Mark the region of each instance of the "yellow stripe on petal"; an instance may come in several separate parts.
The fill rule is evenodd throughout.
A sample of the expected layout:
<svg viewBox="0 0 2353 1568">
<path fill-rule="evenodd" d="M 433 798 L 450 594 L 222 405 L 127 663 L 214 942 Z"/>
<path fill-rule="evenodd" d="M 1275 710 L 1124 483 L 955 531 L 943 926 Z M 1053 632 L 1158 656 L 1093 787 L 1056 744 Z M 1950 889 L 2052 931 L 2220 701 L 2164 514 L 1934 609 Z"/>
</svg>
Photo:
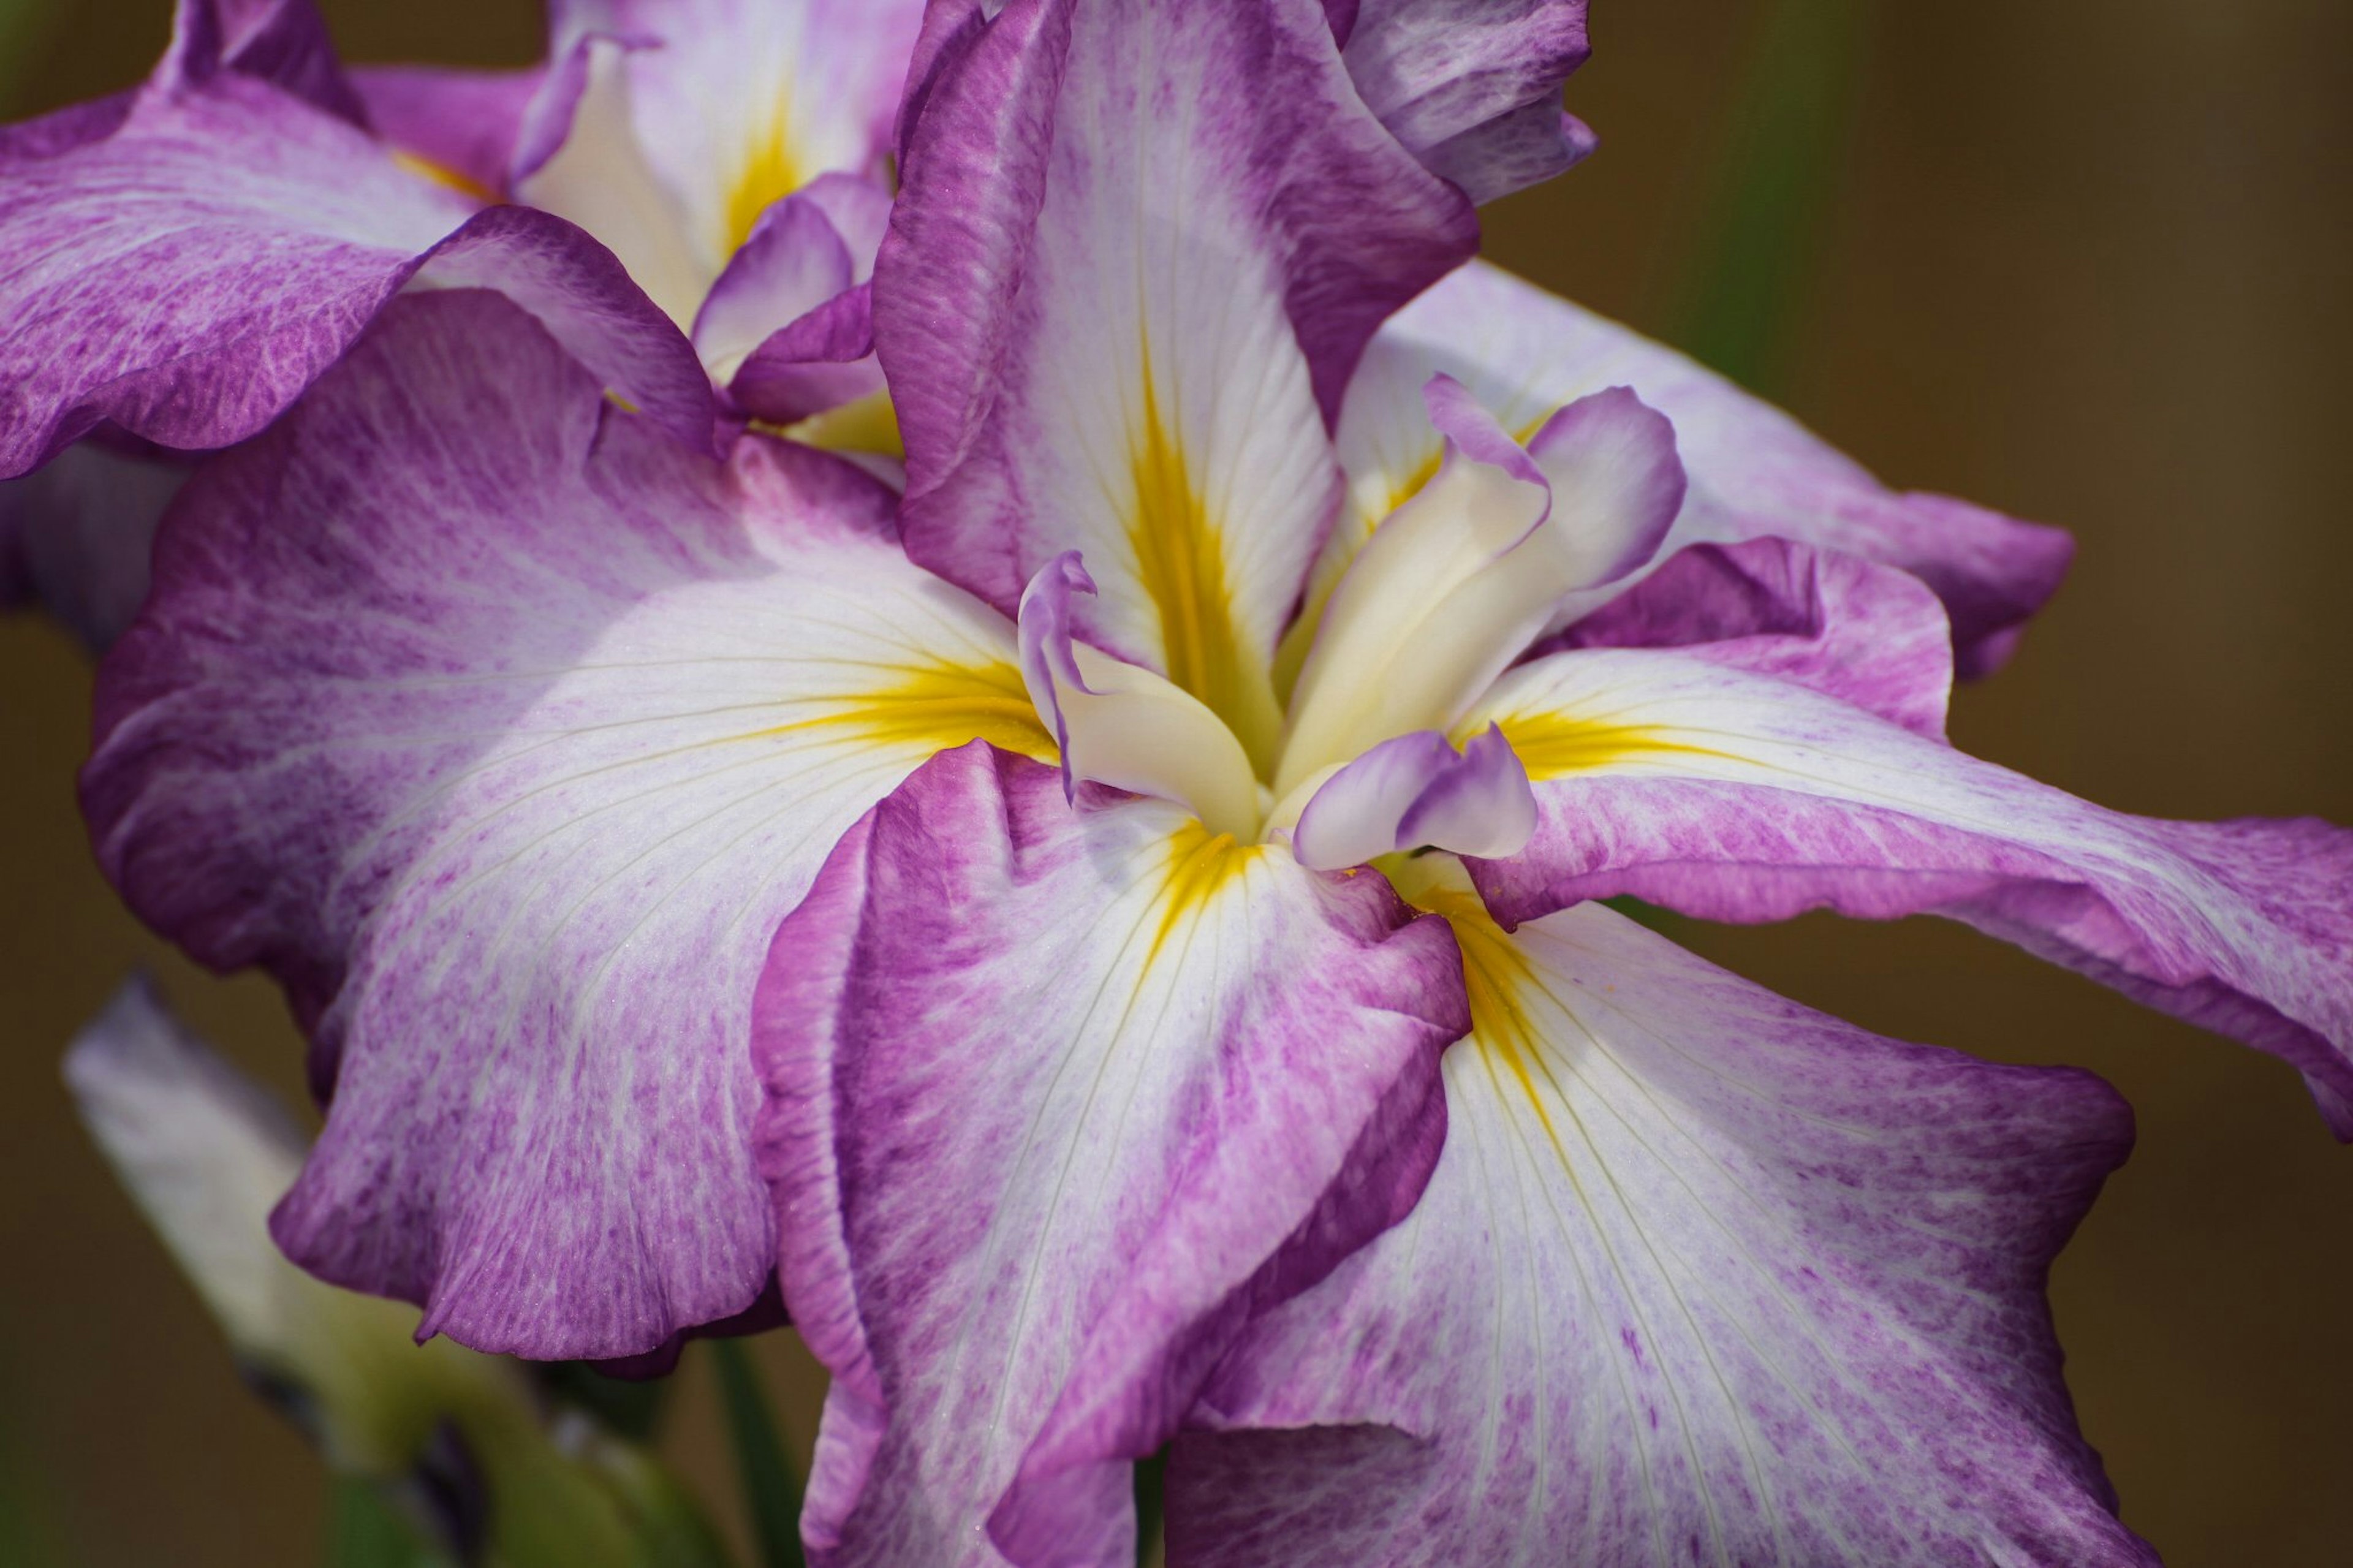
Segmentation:
<svg viewBox="0 0 2353 1568">
<path fill-rule="evenodd" d="M 827 700 L 834 711 L 765 731 L 776 734 L 819 730 L 849 731 L 871 744 L 940 752 L 980 739 L 1012 752 L 1051 763 L 1059 759 L 1056 744 L 1039 719 L 1017 667 L 999 660 L 975 666 L 939 665 L 909 668 L 872 691 Z"/>
<path fill-rule="evenodd" d="M 1270 768 L 1280 737 L 1281 721 L 1265 661 L 1247 647 L 1235 617 L 1219 524 L 1208 515 L 1183 447 L 1162 416 L 1147 344 L 1143 354 L 1140 427 L 1131 434 L 1130 462 L 1134 502 L 1128 524 L 1140 582 L 1158 613 L 1166 677 L 1226 721 L 1261 774 Z"/>
<path fill-rule="evenodd" d="M 1663 728 L 1584 718 L 1562 712 L 1545 711 L 1513 714 L 1477 713 L 1456 742 L 1459 746 L 1492 721 L 1498 725 L 1534 783 L 1657 756 L 1721 756 L 1725 753 L 1673 739 L 1673 731 Z"/>
<path fill-rule="evenodd" d="M 395 148 L 390 150 L 391 162 L 403 172 L 459 193 L 484 205 L 495 205 L 501 199 L 496 194 L 465 174 L 431 159 Z"/>
<path fill-rule="evenodd" d="M 1262 851 L 1263 846 L 1240 844 L 1231 834 L 1213 833 L 1198 821 L 1190 821 L 1171 836 L 1166 881 L 1161 896 L 1162 916 L 1149 950 L 1147 963 L 1157 961 L 1174 932 L 1198 916 L 1228 885 L 1241 877 Z"/>
<path fill-rule="evenodd" d="M 780 97 L 765 126 L 755 135 L 729 193 L 724 210 L 725 235 L 722 257 L 731 256 L 744 244 L 767 207 L 800 187 L 804 181 L 791 149 L 788 132 L 789 104 Z"/>
</svg>

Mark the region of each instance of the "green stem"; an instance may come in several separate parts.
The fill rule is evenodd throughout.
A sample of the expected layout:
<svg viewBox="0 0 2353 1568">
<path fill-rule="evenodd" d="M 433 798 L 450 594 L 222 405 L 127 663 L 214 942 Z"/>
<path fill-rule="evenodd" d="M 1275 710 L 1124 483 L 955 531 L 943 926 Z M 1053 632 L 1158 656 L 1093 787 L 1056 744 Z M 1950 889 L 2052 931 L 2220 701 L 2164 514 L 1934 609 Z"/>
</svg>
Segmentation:
<svg viewBox="0 0 2353 1568">
<path fill-rule="evenodd" d="M 1785 377 L 1794 339 L 1795 307 L 1818 247 L 1842 170 L 1865 44 L 1870 0 L 1768 0 L 1720 134 L 1720 146 L 1693 248 L 1667 317 L 1669 339 L 1704 363 L 1756 391 L 1769 390 Z"/>
<path fill-rule="evenodd" d="M 710 1342 L 746 1510 L 750 1515 L 762 1568 L 803 1568 L 805 1558 L 798 1531 L 801 1491 L 782 1443 L 756 1371 L 741 1340 L 717 1339 Z"/>
</svg>

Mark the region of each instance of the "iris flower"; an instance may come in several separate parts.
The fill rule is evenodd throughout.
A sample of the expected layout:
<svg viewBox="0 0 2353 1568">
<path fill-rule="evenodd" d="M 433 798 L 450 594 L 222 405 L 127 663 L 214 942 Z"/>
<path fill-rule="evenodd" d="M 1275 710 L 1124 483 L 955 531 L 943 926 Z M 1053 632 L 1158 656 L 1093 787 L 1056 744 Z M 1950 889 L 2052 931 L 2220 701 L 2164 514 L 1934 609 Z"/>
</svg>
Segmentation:
<svg viewBox="0 0 2353 1568">
<path fill-rule="evenodd" d="M 1950 677 L 1996 666 L 2066 563 L 2062 538 L 1944 499 L 1899 496 L 1696 367 L 1474 262 L 1473 201 L 1567 164 L 1588 142 L 1549 99 L 1583 48 L 1581 5 L 1283 0 L 934 0 L 897 122 L 899 189 L 867 294 L 905 479 L 731 420 L 710 450 L 512 289 L 436 288 L 395 298 L 281 419 L 197 473 L 158 537 L 153 595 L 103 666 L 84 798 L 102 865 L 136 910 L 209 964 L 270 968 L 310 1032 L 327 1128 L 272 1225 L 289 1255 L 326 1279 L 422 1303 L 422 1332 L 534 1356 L 627 1356 L 747 1309 L 771 1278 L 833 1378 L 803 1532 L 827 1563 L 1122 1563 L 1133 1548 L 1128 1463 L 1173 1441 L 1171 1546 L 1192 1563 L 2146 1562 L 2072 1421 L 2041 1289 L 2045 1268 L 2129 1140 L 2123 1107 L 2082 1075 L 1993 1067 L 1864 1035 L 1716 972 L 1596 901 L 1624 893 L 1711 920 L 1945 913 L 2297 1064 L 2339 1133 L 2353 1131 L 2353 837 L 2314 822 L 2163 823 L 2110 814 L 1954 751 L 1941 733 Z"/>
</svg>

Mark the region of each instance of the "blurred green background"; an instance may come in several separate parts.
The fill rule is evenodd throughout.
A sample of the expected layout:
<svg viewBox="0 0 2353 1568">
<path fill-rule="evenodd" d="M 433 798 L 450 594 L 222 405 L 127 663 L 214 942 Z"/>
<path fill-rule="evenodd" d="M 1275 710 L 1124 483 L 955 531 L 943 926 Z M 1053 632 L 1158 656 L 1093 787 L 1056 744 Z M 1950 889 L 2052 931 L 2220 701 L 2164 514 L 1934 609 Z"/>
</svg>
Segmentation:
<svg viewBox="0 0 2353 1568">
<path fill-rule="evenodd" d="M 1899 486 L 1938 489 L 2076 531 L 2077 574 L 2001 679 L 1959 696 L 1952 727 L 1961 745 L 2114 806 L 2164 816 L 2317 814 L 2353 823 L 2353 534 L 2344 516 L 2353 256 L 2353 10 L 2339 0 L 1595 0 L 1597 55 L 1569 93 L 1604 150 L 1568 179 L 1489 209 L 1490 254 L 1544 284 L 1736 368 Z M 2342 1564 L 2341 1496 L 2353 1462 L 2353 1352 L 2342 1330 L 2353 1260 L 2353 1156 L 2330 1142 L 2291 1072 L 1937 921 L 1867 928 L 1810 919 L 1778 928 L 1686 933 L 1719 962 L 1875 1029 L 2010 1060 L 2081 1064 L 2111 1079 L 2138 1109 L 2141 1144 L 2057 1269 L 2052 1289 L 2078 1405 L 2135 1525 L 2179 1568 Z M 66 1041 L 133 963 L 148 963 L 199 1027 L 293 1098 L 299 1050 L 274 993 L 259 981 L 210 982 L 139 931 L 93 871 L 70 794 L 87 731 L 88 664 L 60 632 L 22 616 L 0 624 L 0 1559 L 98 1564 L 307 1564 L 319 1557 L 325 1488 L 301 1443 L 238 1386 L 212 1328 L 74 1124 L 55 1066 Z M 0 0 L 0 110 L 9 120 L 135 81 L 163 47 L 165 0 Z M 347 57 L 523 64 L 541 29 L 532 0 L 325 1 Z M 707 1358 L 689 1356 L 665 1446 L 733 1521 L 733 1480 Z M 786 1333 L 754 1347 L 804 1463 L 821 1379 Z"/>
</svg>

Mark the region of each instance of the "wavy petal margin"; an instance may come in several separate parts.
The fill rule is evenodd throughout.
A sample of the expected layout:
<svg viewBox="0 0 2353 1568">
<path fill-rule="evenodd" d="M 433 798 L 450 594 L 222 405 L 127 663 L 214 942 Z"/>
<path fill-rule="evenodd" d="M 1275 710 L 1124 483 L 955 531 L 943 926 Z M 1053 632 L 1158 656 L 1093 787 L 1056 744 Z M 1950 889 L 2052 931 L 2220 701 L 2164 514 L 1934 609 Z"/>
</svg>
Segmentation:
<svg viewBox="0 0 2353 1568">
<path fill-rule="evenodd" d="M 1938 912 L 2094 977 L 2147 1005 L 2277 1054 L 2301 1069 L 2339 1137 L 2353 1135 L 2353 833 L 2313 819 L 2174 823 L 2105 811 L 1813 690 L 1683 652 L 1593 650 L 1554 655 L 1509 674 L 1472 718 L 1500 724 L 1535 782 L 1539 826 L 1520 856 L 1474 866 L 1481 890 L 1507 924 L 1535 918 L 1583 900 L 1628 894 L 1704 919 L 1758 922 L 1820 907 L 1869 920 Z"/>
<path fill-rule="evenodd" d="M 1053 769 L 976 745 L 935 758 L 842 842 L 807 900 L 779 930 L 755 1006 L 754 1051 L 768 1079 L 760 1163 L 776 1193 L 786 1301 L 806 1340 L 834 1373 L 802 1528 L 820 1564 L 1062 1564 L 1127 1568 L 1135 1552 L 1128 1461 L 1157 1449 L 1250 1312 L 1304 1288 L 1409 1208 L 1441 1141 L 1437 1054 L 1466 1026 L 1458 960 L 1442 924 L 1412 917 L 1378 877 L 1321 878 L 1278 848 L 1211 837 L 1177 807 L 1145 799 L 1073 810 Z"/>
<path fill-rule="evenodd" d="M 1995 1066 L 1881 1038 L 1778 999 L 1596 905 L 1501 932 L 1465 890 L 1440 900 L 1462 941 L 1475 1028 L 1445 1059 L 1450 1131 L 1439 1169 L 1411 1217 L 1259 1324 L 1212 1380 L 1196 1421 L 1223 1431 L 1179 1437 L 1168 1475 L 1171 1560 L 1214 1568 L 1283 1568 L 1309 1562 L 1414 1568 L 1742 1563 L 1928 1568 L 1962 1562 L 2154 1565 L 2156 1556 L 2119 1523 L 2096 1458 L 2077 1433 L 2042 1289 L 2049 1265 L 2131 1142 L 2130 1111 L 2103 1083 L 2081 1073 Z"/>
<path fill-rule="evenodd" d="M 1961 674 L 1987 675 L 2008 657 L 2026 622 L 2054 593 L 2073 556 L 2068 535 L 1941 496 L 1892 491 L 1788 416 L 1680 354 L 1487 264 L 1476 261 L 1432 288 L 1381 331 L 1351 387 L 1338 437 L 1353 495 L 1316 574 L 1319 584 L 1332 580 L 1374 526 L 1435 471 L 1440 446 L 1419 405 L 1421 386 L 1438 372 L 1456 377 L 1510 429 L 1534 431 L 1557 406 L 1622 383 L 1672 419 L 1692 488 L 1659 559 L 1687 544 L 1778 536 L 1906 570 L 1927 583 L 1946 604 Z"/>
<path fill-rule="evenodd" d="M 493 293 L 408 298 L 285 421 L 202 472 L 162 531 L 150 605 L 100 669 L 97 746 L 83 793 L 101 864 L 137 912 L 217 969 L 259 963 L 284 982 L 314 1040 L 314 1083 L 332 1098 L 325 1133 L 275 1225 L 289 1254 L 330 1280 L 422 1303 L 426 1331 L 540 1358 L 632 1356 L 752 1304 L 774 1266 L 771 1224 L 749 1147 L 758 1090 L 744 1048 L 753 989 L 775 925 L 797 901 L 839 834 L 934 752 L 981 735 L 1051 757 L 1020 686 L 1009 623 L 907 563 L 891 530 L 892 492 L 837 458 L 752 437 L 723 465 L 693 456 L 618 407 L 527 315 Z"/>
</svg>

